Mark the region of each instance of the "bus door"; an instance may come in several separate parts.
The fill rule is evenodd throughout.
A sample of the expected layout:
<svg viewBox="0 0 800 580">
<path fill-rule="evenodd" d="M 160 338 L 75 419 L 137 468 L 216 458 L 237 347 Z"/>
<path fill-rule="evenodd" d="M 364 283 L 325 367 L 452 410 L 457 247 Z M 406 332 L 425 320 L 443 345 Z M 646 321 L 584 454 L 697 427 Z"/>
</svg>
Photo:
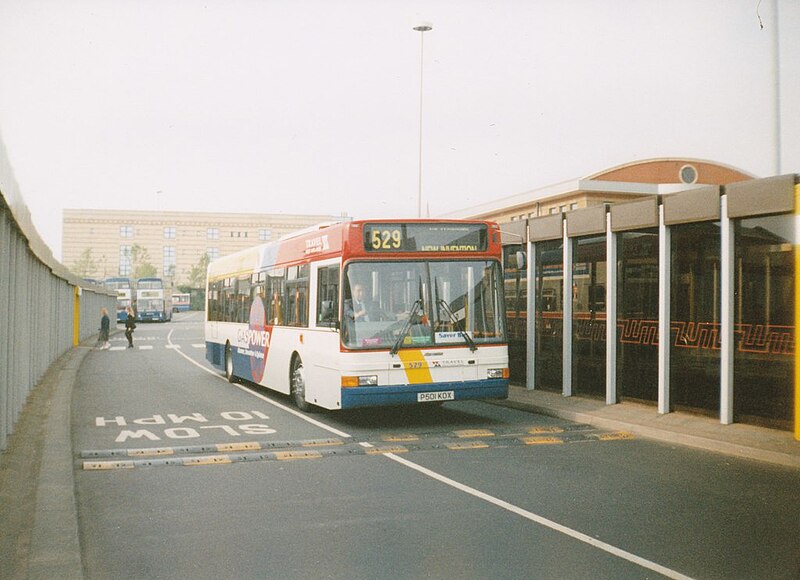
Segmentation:
<svg viewBox="0 0 800 580">
<path fill-rule="evenodd" d="M 326 408 L 335 408 L 340 401 L 339 390 L 330 387 L 341 383 L 340 354 L 339 309 L 340 264 L 339 260 L 311 264 L 310 287 L 310 325 L 315 331 L 308 332 L 305 339 L 306 355 L 303 362 L 306 373 L 306 399 Z"/>
</svg>

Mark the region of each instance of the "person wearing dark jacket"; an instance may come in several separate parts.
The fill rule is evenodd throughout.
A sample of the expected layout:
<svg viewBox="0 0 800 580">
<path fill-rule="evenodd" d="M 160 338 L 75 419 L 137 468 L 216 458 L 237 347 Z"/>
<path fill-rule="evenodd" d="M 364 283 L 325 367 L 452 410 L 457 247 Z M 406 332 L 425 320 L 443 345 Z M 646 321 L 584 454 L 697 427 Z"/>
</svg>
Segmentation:
<svg viewBox="0 0 800 580">
<path fill-rule="evenodd" d="M 107 308 L 101 308 L 101 321 L 100 334 L 98 340 L 98 344 L 102 342 L 101 349 L 106 349 L 110 348 L 109 336 L 110 326 L 110 320 Z"/>
<path fill-rule="evenodd" d="M 136 327 L 135 320 L 131 307 L 126 307 L 127 316 L 125 322 L 125 335 L 128 341 L 128 348 L 133 348 L 133 332 Z"/>
</svg>

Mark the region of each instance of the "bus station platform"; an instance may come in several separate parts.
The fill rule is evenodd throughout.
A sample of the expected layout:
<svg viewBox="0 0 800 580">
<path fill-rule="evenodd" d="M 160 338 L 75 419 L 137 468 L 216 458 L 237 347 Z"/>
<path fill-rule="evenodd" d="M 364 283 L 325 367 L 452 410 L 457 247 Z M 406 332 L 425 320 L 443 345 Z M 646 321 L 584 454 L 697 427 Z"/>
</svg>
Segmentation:
<svg viewBox="0 0 800 580">
<path fill-rule="evenodd" d="M 523 387 L 511 385 L 508 400 L 497 402 L 499 404 L 540 414 L 586 424 L 605 429 L 629 432 L 633 435 L 661 441 L 670 444 L 680 445 L 789 467 L 800 468 L 800 443 L 791 432 L 737 423 L 724 425 L 714 418 L 689 413 L 677 412 L 659 415 L 655 406 L 631 402 L 608 405 L 603 400 L 577 397 L 565 397 L 558 393 L 527 389 Z"/>
</svg>

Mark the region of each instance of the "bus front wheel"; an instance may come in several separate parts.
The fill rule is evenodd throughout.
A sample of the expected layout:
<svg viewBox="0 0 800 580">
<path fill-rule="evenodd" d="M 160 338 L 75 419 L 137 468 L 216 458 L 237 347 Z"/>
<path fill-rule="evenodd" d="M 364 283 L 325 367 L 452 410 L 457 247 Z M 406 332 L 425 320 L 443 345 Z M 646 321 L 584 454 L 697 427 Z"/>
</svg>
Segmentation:
<svg viewBox="0 0 800 580">
<path fill-rule="evenodd" d="M 297 356 L 292 360 L 290 376 L 290 394 L 296 406 L 303 412 L 311 410 L 312 405 L 305 400 L 305 380 L 303 364 L 299 356 Z"/>
<path fill-rule="evenodd" d="M 236 383 L 235 377 L 233 373 L 233 365 L 232 350 L 230 344 L 226 344 L 225 351 L 225 375 L 227 379 L 230 383 Z"/>
</svg>

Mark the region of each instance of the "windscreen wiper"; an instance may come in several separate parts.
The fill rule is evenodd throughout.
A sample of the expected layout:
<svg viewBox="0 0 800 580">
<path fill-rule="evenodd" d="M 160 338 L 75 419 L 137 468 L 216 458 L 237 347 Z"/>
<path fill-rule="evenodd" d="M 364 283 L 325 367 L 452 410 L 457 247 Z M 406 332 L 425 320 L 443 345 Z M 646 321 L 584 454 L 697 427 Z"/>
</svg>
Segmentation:
<svg viewBox="0 0 800 580">
<path fill-rule="evenodd" d="M 407 319 L 395 343 L 390 352 L 392 356 L 396 355 L 403 341 L 410 330 L 414 317 L 419 309 L 422 307 L 422 299 L 417 299 L 414 303 Z"/>
<path fill-rule="evenodd" d="M 454 328 L 462 335 L 469 346 L 471 352 L 475 352 L 477 349 L 475 342 L 463 328 L 460 328 L 460 322 L 452 311 L 447 303 L 442 299 L 438 299 L 437 302 L 438 306 L 447 314 L 453 324 Z"/>
</svg>

